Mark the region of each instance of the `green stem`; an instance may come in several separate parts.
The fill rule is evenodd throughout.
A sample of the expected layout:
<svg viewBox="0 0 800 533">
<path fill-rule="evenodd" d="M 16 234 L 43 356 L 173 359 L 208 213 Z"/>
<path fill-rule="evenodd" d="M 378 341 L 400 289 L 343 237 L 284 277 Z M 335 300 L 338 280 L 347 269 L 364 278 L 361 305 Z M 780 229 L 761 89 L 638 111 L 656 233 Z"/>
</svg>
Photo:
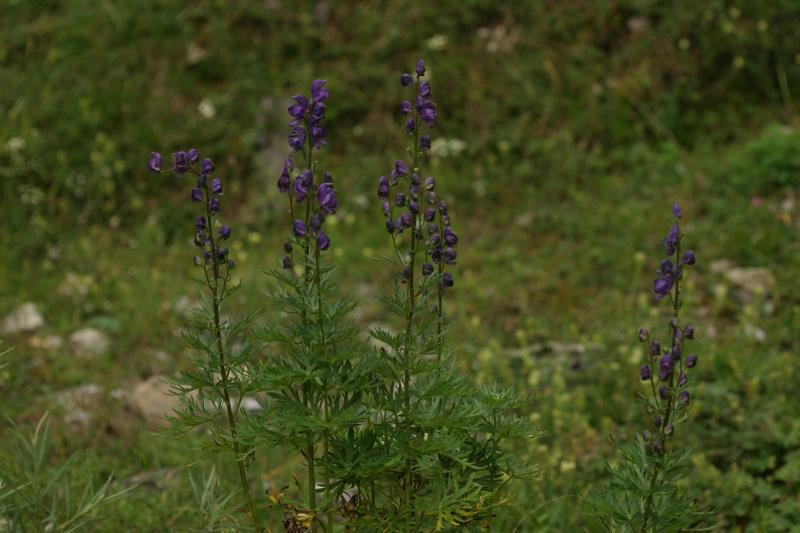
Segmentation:
<svg viewBox="0 0 800 533">
<path fill-rule="evenodd" d="M 210 192 L 206 184 L 204 185 L 205 193 L 206 220 L 209 233 L 213 270 L 213 284 L 208 284 L 212 294 L 214 321 L 214 331 L 216 338 L 219 355 L 219 364 L 222 387 L 223 400 L 225 404 L 232 445 L 235 456 L 247 510 L 252 522 L 253 529 L 258 531 L 257 521 L 251 495 L 244 462 L 245 458 L 242 456 L 236 428 L 236 418 L 232 410 L 229 392 L 229 369 L 226 363 L 220 316 L 220 300 L 221 296 L 218 291 L 220 276 L 220 269 L 217 254 L 217 247 L 214 237 L 210 204 Z"/>
</svg>

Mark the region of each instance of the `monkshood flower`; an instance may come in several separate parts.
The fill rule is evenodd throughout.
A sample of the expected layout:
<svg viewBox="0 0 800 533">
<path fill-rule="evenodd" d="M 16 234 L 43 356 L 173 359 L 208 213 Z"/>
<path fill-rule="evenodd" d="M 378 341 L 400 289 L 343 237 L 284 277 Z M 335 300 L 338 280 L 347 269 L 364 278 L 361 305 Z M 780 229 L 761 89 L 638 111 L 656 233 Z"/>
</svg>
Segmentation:
<svg viewBox="0 0 800 533">
<path fill-rule="evenodd" d="M 660 454 L 666 452 L 667 438 L 672 435 L 673 422 L 680 419 L 682 412 L 689 404 L 690 395 L 686 388 L 690 382 L 688 371 L 696 366 L 698 358 L 694 353 L 684 358 L 685 343 L 695 338 L 695 327 L 690 324 L 683 325 L 680 316 L 682 289 L 681 284 L 686 272 L 686 268 L 696 264 L 696 255 L 690 249 L 681 254 L 684 235 L 681 231 L 680 224 L 683 214 L 681 207 L 677 202 L 672 209 L 673 223 L 664 241 L 667 258 L 662 261 L 657 271 L 658 277 L 654 282 L 654 290 L 657 303 L 666 300 L 671 304 L 672 315 L 667 324 L 668 343 L 663 351 L 659 340 L 651 338 L 649 331 L 643 328 L 638 331 L 639 342 L 649 343 L 646 356 L 647 360 L 640 368 L 640 378 L 644 381 L 649 381 L 652 395 L 648 400 L 647 408 L 650 413 L 655 412 L 659 431 L 654 434 L 648 433 L 646 440 L 650 451 Z M 653 368 L 658 370 L 654 373 Z"/>
</svg>

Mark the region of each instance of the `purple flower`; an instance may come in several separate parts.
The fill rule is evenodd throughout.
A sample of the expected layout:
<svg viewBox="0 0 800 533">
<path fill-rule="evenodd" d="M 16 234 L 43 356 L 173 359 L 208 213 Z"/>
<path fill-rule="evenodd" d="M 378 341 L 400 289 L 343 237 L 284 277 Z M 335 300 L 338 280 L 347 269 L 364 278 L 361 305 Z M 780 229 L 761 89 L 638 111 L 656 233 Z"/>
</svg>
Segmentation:
<svg viewBox="0 0 800 533">
<path fill-rule="evenodd" d="M 295 151 L 300 151 L 303 149 L 306 139 L 307 134 L 305 129 L 298 126 L 294 126 L 291 130 L 288 138 L 289 142 L 289 146 Z"/>
<path fill-rule="evenodd" d="M 282 193 L 286 193 L 290 190 L 291 180 L 290 172 L 285 163 L 277 184 L 279 191 Z"/>
<path fill-rule="evenodd" d="M 429 150 L 431 147 L 431 136 L 427 134 L 423 134 L 420 140 L 420 143 L 421 149 L 425 150 Z"/>
<path fill-rule="evenodd" d="M 693 368 L 696 366 L 698 358 L 696 354 L 691 354 L 687 357 L 686 362 L 686 366 L 689 368 Z"/>
<path fill-rule="evenodd" d="M 382 208 L 385 215 L 388 216 L 390 215 L 392 208 L 390 203 L 388 200 L 384 200 L 382 204 Z"/>
<path fill-rule="evenodd" d="M 659 365 L 659 379 L 666 382 L 669 378 L 672 372 L 674 364 L 674 361 L 671 356 L 669 354 L 662 356 Z"/>
<path fill-rule="evenodd" d="M 646 364 L 641 366 L 640 371 L 641 380 L 646 381 L 651 379 L 651 369 L 649 365 Z"/>
<path fill-rule="evenodd" d="M 331 173 L 329 172 L 325 172 L 323 176 L 323 183 L 329 184 L 333 184 L 334 181 Z"/>
<path fill-rule="evenodd" d="M 187 172 L 188 168 L 188 160 L 186 152 L 182 151 L 179 151 L 174 154 L 173 159 L 173 169 L 179 177 Z"/>
<path fill-rule="evenodd" d="M 679 399 L 682 404 L 686 406 L 690 403 L 690 393 L 687 391 L 682 391 L 679 395 Z"/>
<path fill-rule="evenodd" d="M 681 265 L 691 265 L 689 266 L 695 265 L 696 260 L 695 251 L 689 250 L 683 254 L 681 261 Z"/>
<path fill-rule="evenodd" d="M 668 259 L 666 259 L 662 261 L 660 268 L 658 272 L 661 274 L 672 274 L 673 272 L 673 263 Z"/>
<path fill-rule="evenodd" d="M 212 180 L 211 189 L 212 192 L 217 195 L 222 194 L 222 183 L 220 179 L 218 178 L 214 178 L 216 179 Z"/>
<path fill-rule="evenodd" d="M 219 198 L 215 197 L 214 196 L 209 203 L 210 212 L 215 213 L 219 212 L 220 208 L 220 202 Z"/>
<path fill-rule="evenodd" d="M 380 176 L 379 183 L 377 191 L 377 196 L 382 199 L 386 199 L 389 195 L 390 187 L 388 179 L 386 176 Z"/>
<path fill-rule="evenodd" d="M 311 87 L 311 91 L 312 99 L 316 102 L 322 102 L 329 97 L 329 91 L 326 87 L 327 80 L 322 79 L 318 79 L 313 81 Z"/>
<path fill-rule="evenodd" d="M 317 242 L 320 250 L 324 251 L 329 249 L 331 242 L 330 238 L 323 232 L 319 231 L 317 238 Z"/>
<path fill-rule="evenodd" d="M 640 328 L 638 335 L 640 342 L 646 342 L 649 338 L 649 332 L 648 330 L 644 328 Z"/>
<path fill-rule="evenodd" d="M 431 87 L 429 83 L 430 82 L 425 81 L 420 84 L 419 89 L 419 95 L 424 98 L 430 98 L 431 96 Z"/>
<path fill-rule="evenodd" d="M 214 172 L 215 166 L 212 160 L 208 158 L 203 160 L 201 167 L 201 174 L 208 175 Z"/>
<path fill-rule="evenodd" d="M 682 372 L 679 377 L 678 384 L 681 388 L 682 387 L 686 385 L 688 381 L 688 377 L 686 373 Z"/>
<path fill-rule="evenodd" d="M 435 220 L 436 210 L 432 208 L 427 208 L 429 209 L 426 209 L 423 216 L 425 221 L 432 222 Z"/>
<path fill-rule="evenodd" d="M 207 222 L 205 216 L 200 215 L 196 217 L 195 227 L 197 232 L 202 232 L 206 230 L 207 228 Z"/>
<path fill-rule="evenodd" d="M 314 213 L 316 214 L 311 215 L 309 222 L 310 228 L 311 226 L 312 231 L 317 232 L 321 229 L 322 225 L 324 222 L 324 216 L 318 213 Z"/>
<path fill-rule="evenodd" d="M 452 274 L 448 272 L 444 272 L 442 275 L 441 283 L 443 287 L 453 287 L 454 283 L 454 280 Z"/>
<path fill-rule="evenodd" d="M 413 217 L 409 212 L 404 213 L 398 218 L 397 229 L 398 232 L 402 232 L 405 228 L 409 228 L 413 226 Z"/>
<path fill-rule="evenodd" d="M 202 189 L 196 187 L 192 189 L 191 194 L 191 198 L 193 202 L 199 203 L 203 201 L 203 193 Z"/>
<path fill-rule="evenodd" d="M 386 226 L 387 232 L 391 234 L 394 233 L 396 227 L 394 222 L 391 218 L 387 218 L 386 222 Z"/>
<path fill-rule="evenodd" d="M 425 189 L 429 191 L 433 191 L 435 187 L 435 178 L 433 177 L 427 177 L 425 181 Z"/>
<path fill-rule="evenodd" d="M 318 126 L 311 126 L 312 141 L 315 148 L 319 148 L 323 145 L 327 143 L 328 132 L 326 128 Z"/>
<path fill-rule="evenodd" d="M 425 61 L 421 58 L 417 63 L 415 69 L 417 76 L 424 76 L 426 71 L 425 66 Z"/>
<path fill-rule="evenodd" d="M 438 114 L 436 110 L 434 102 L 427 102 L 420 107 L 419 111 L 421 120 L 430 126 L 434 124 L 438 117 Z"/>
<path fill-rule="evenodd" d="M 413 199 L 409 201 L 409 210 L 413 215 L 417 215 L 419 212 L 419 205 L 417 201 Z"/>
<path fill-rule="evenodd" d="M 291 242 L 287 240 L 287 241 L 284 242 L 284 250 L 287 254 L 291 253 L 293 248 Z"/>
<path fill-rule="evenodd" d="M 333 185 L 330 183 L 324 183 L 319 186 L 317 194 L 318 203 L 323 211 L 328 214 L 332 214 L 335 213 L 338 207 L 338 203 Z"/>
<path fill-rule="evenodd" d="M 188 151 L 187 155 L 189 162 L 193 163 L 198 161 L 200 156 L 199 157 L 199 152 L 196 148 L 192 148 Z"/>
<path fill-rule="evenodd" d="M 293 223 L 293 231 L 295 236 L 299 238 L 305 237 L 307 233 L 307 227 L 304 221 L 300 220 L 295 220 Z"/>
<path fill-rule="evenodd" d="M 432 275 L 434 271 L 434 267 L 431 263 L 426 263 L 422 265 L 422 272 L 424 276 L 428 276 Z"/>
<path fill-rule="evenodd" d="M 677 224 L 673 224 L 668 234 L 664 240 L 665 247 L 666 247 L 668 256 L 672 256 L 675 252 L 675 250 L 679 242 L 680 238 L 680 233 Z"/>
<path fill-rule="evenodd" d="M 226 240 L 230 238 L 232 230 L 231 226 L 227 225 L 223 225 L 220 229 L 219 235 L 222 240 Z"/>
<path fill-rule="evenodd" d="M 667 275 L 654 281 L 654 291 L 656 294 L 656 301 L 661 301 L 665 296 L 669 295 L 674 283 L 674 279 L 672 275 Z"/>
<path fill-rule="evenodd" d="M 401 104 L 401 108 L 402 112 L 404 115 L 410 113 L 412 109 L 412 104 L 409 100 L 404 100 Z"/>
<path fill-rule="evenodd" d="M 407 73 L 403 73 L 400 79 L 402 87 L 403 86 L 409 86 L 414 83 L 413 82 L 413 78 L 411 74 Z"/>
<path fill-rule="evenodd" d="M 444 228 L 444 240 L 448 245 L 455 246 L 458 242 L 458 237 L 452 230 L 449 226 Z M 446 209 L 445 212 L 446 214 Z"/>
<path fill-rule="evenodd" d="M 227 248 L 219 248 L 217 251 L 217 259 L 220 260 L 224 260 L 228 253 L 229 252 Z"/>
<path fill-rule="evenodd" d="M 302 120 L 309 108 L 310 103 L 308 99 L 305 95 L 297 95 L 293 97 L 295 103 L 288 108 L 289 115 L 297 121 Z"/>
<path fill-rule="evenodd" d="M 682 216 L 682 210 L 680 205 L 676 202 L 673 206 L 673 216 L 676 218 L 681 218 Z"/>
<path fill-rule="evenodd" d="M 404 207 L 406 198 L 404 193 L 402 192 L 398 192 L 395 197 L 395 205 L 399 207 Z"/>
<path fill-rule="evenodd" d="M 413 118 L 409 118 L 406 124 L 406 130 L 409 134 L 414 132 L 416 126 L 416 122 Z"/>
<path fill-rule="evenodd" d="M 394 170 L 392 171 L 391 176 L 393 179 L 397 180 L 398 177 L 408 175 L 409 169 L 405 162 L 401 160 L 396 160 Z"/>
<path fill-rule="evenodd" d="M 665 386 L 663 386 L 659 388 L 659 395 L 662 400 L 667 400 L 669 396 L 669 389 Z"/>
<path fill-rule="evenodd" d="M 290 257 L 289 256 L 285 256 L 282 261 L 282 266 L 284 269 L 288 269 L 292 268 L 292 262 Z"/>
<path fill-rule="evenodd" d="M 455 264 L 457 256 L 456 250 L 452 247 L 446 247 L 444 251 L 444 256 L 446 264 Z"/>
<path fill-rule="evenodd" d="M 653 356 L 657 356 L 661 354 L 661 348 L 660 344 L 658 340 L 654 340 L 651 342 L 650 349 L 650 354 Z"/>
<path fill-rule="evenodd" d="M 157 152 L 152 152 L 151 157 L 148 162 L 148 167 L 151 172 L 157 173 L 161 171 L 163 164 L 163 160 L 161 154 Z"/>
<path fill-rule="evenodd" d="M 308 170 L 295 179 L 294 186 L 297 201 L 304 201 L 313 185 L 313 174 Z"/>
<path fill-rule="evenodd" d="M 684 334 L 685 338 L 689 339 L 693 339 L 694 338 L 695 330 L 694 326 L 690 324 L 691 325 L 687 325 L 684 329 Z"/>
</svg>

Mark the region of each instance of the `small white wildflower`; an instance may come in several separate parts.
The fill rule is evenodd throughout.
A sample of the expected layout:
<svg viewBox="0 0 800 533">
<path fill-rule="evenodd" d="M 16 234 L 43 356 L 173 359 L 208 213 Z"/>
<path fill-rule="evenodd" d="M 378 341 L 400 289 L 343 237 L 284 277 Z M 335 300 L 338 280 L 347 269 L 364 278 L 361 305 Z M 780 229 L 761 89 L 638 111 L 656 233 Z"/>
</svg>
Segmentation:
<svg viewBox="0 0 800 533">
<path fill-rule="evenodd" d="M 205 118 L 209 119 L 213 118 L 216 114 L 216 109 L 213 103 L 209 99 L 205 98 L 201 100 L 198 106 L 198 110 L 201 115 Z"/>
</svg>

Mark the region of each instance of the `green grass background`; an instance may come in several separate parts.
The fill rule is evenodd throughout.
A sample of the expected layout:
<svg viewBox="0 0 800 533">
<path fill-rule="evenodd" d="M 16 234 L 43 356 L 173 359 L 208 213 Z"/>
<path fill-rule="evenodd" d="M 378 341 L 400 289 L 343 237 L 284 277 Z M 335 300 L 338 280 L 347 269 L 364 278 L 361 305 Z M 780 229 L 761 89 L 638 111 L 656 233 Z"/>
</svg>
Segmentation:
<svg viewBox="0 0 800 533">
<path fill-rule="evenodd" d="M 323 165 L 335 174 L 342 207 L 330 229 L 341 289 L 361 299 L 358 321 L 366 325 L 388 320 L 376 298 L 392 276 L 369 258 L 386 253 L 388 241 L 373 190 L 403 147 L 398 76 L 424 56 L 441 114 L 434 137 L 448 139 L 447 148 L 425 163 L 445 193 L 461 242 L 455 288 L 447 303 L 460 365 L 480 382 L 502 382 L 530 396 L 530 417 L 546 435 L 519 452 L 543 472 L 537 481 L 516 484 L 497 531 L 595 531 L 595 522 L 583 512 L 587 492 L 601 485 L 615 453 L 609 437 L 629 438 L 647 422 L 634 398 L 641 355 L 635 333 L 642 324 L 659 329 L 666 311 L 654 308 L 650 292 L 674 200 L 684 206 L 688 244 L 698 252 L 698 266 L 689 274 L 687 313 L 698 329 L 692 422 L 674 440 L 695 450 L 686 480 L 715 512 L 718 531 L 800 531 L 800 403 L 798 396 L 800 329 L 800 196 L 800 4 L 793 1 L 723 0 L 682 1 L 620 0 L 373 2 L 0 0 L 0 206 L 5 228 L 0 239 L 0 311 L 7 314 L 23 301 L 37 302 L 49 322 L 38 334 L 68 334 L 89 324 L 112 335 L 110 355 L 90 364 L 68 350 L 43 351 L 23 335 L 9 337 L 10 366 L 0 371 L 0 414 L 28 428 L 52 405 L 55 392 L 85 382 L 100 382 L 108 391 L 154 374 L 169 374 L 189 363 L 178 333 L 187 320 L 177 309 L 182 297 L 194 298 L 191 237 L 193 216 L 186 183 L 146 172 L 150 150 L 172 151 L 193 146 L 214 160 L 227 185 L 224 215 L 235 227 L 232 251 L 245 287 L 233 305 L 241 310 L 261 307 L 263 321 L 277 318 L 262 293 L 268 282 L 262 271 L 278 266 L 287 229 L 283 200 L 275 186 L 287 148 L 287 97 L 307 90 L 312 78 L 328 79 L 330 140 Z M 159 468 L 208 468 L 212 461 L 197 461 L 196 437 L 158 438 L 115 402 L 102 405 L 89 431 L 74 431 L 54 417 L 54 463 L 83 448 L 97 479 L 113 472 L 119 479 Z M 189 531 L 199 520 L 186 477 L 166 491 L 138 490 L 104 509 L 96 531 Z M 768 268 L 777 285 L 739 304 L 735 285 L 709 265 L 722 258 L 736 266 Z M 271 449 L 259 469 L 264 481 L 278 486 L 299 471 Z M 550 341 L 582 344 L 586 352 L 530 354 L 525 348 Z M 0 460 L 11 452 L 0 444 Z"/>
</svg>

